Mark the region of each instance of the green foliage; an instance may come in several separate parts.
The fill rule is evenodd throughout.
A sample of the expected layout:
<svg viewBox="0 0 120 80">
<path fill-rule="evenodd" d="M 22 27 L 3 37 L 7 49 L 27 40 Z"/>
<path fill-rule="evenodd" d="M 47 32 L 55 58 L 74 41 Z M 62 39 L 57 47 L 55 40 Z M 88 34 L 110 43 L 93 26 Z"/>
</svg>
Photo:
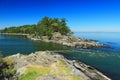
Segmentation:
<svg viewBox="0 0 120 80">
<path fill-rule="evenodd" d="M 3 57 L 0 57 L 0 80 L 13 80 L 13 76 L 14 76 L 16 72 L 17 71 L 13 69 L 13 64 L 9 64 L 5 61 L 1 58 Z M 0 55 L 2 55 L 1 53 Z"/>
<path fill-rule="evenodd" d="M 40 75 L 37 71 L 32 71 L 26 74 L 21 76 L 20 79 L 21 80 L 33 80 Z"/>
<path fill-rule="evenodd" d="M 58 18 L 54 18 L 44 17 L 43 19 L 38 22 L 38 24 L 28 25 L 26 25 L 15 27 L 14 26 L 9 28 L 6 28 L 0 31 L 0 32 L 5 33 L 21 33 L 30 34 L 34 34 L 38 36 L 48 36 L 50 39 L 52 35 L 52 33 L 57 32 L 61 33 L 63 35 L 71 35 L 72 33 L 70 29 L 69 28 L 66 23 L 66 19 L 64 18 L 60 19 Z"/>
<path fill-rule="evenodd" d="M 6 28 L 3 30 L 0 31 L 3 33 L 25 33 L 34 34 L 36 30 L 36 25 L 35 24 L 33 25 L 26 25 L 15 27 Z"/>
<path fill-rule="evenodd" d="M 46 74 L 50 73 L 50 69 L 45 67 L 43 68 L 29 67 L 27 68 L 27 72 L 20 76 L 20 80 L 35 80 L 35 78 L 39 77 L 37 76 L 42 76 Z"/>
<path fill-rule="evenodd" d="M 41 33 L 40 34 L 40 35 L 44 35 L 51 36 L 53 32 L 58 32 L 62 34 L 63 35 L 70 35 L 72 33 L 68 26 L 66 24 L 66 19 L 64 18 L 60 19 L 56 18 L 51 18 L 45 17 L 40 21 L 39 21 L 37 25 L 40 29 L 39 29 Z"/>
</svg>

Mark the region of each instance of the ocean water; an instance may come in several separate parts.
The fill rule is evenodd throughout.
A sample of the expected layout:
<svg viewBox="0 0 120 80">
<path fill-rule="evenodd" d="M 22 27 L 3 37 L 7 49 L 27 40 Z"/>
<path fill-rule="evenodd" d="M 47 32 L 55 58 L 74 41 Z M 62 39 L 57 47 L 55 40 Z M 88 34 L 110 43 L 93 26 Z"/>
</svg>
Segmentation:
<svg viewBox="0 0 120 80">
<path fill-rule="evenodd" d="M 120 37 L 120 32 L 80 32 L 82 33 L 76 32 L 74 35 L 78 37 L 85 38 L 92 40 L 96 40 L 101 43 L 106 45 L 111 46 L 112 49 L 116 50 L 120 50 L 120 39 L 119 35 Z"/>
<path fill-rule="evenodd" d="M 75 33 L 74 35 L 77 37 L 86 38 L 92 40 L 96 40 L 105 45 L 111 46 L 111 48 L 107 48 L 87 49 L 73 49 L 63 46 L 57 44 L 41 42 L 39 41 L 33 41 L 26 38 L 22 36 L 10 36 L 0 35 L 0 51 L 4 54 L 2 55 L 6 56 L 18 53 L 27 54 L 37 51 L 50 50 L 63 50 L 63 52 L 61 52 L 61 54 L 70 59 L 80 60 L 81 61 L 96 68 L 96 69 L 100 71 L 109 77 L 113 80 L 120 80 L 120 36 L 119 38 L 120 33 L 106 33 L 108 32 L 100 33 L 94 33 L 86 32 L 82 32 L 80 33 Z"/>
<path fill-rule="evenodd" d="M 92 66 L 103 73 L 107 76 L 111 78 L 113 80 L 120 80 L 120 36 L 119 38 L 120 33 L 110 33 L 106 32 L 102 33 L 95 33 L 85 32 L 81 32 L 79 33 L 78 33 L 73 34 L 77 37 L 86 38 L 86 39 L 99 41 L 99 43 L 101 43 L 105 45 L 112 47 L 110 48 L 105 48 L 89 49 L 73 49 L 69 52 L 64 52 L 60 54 L 62 54 L 68 58 L 71 59 L 79 60 L 91 66 Z"/>
<path fill-rule="evenodd" d="M 6 35 L 0 35 L 0 51 L 3 55 L 4 57 L 7 56 L 12 55 L 17 53 L 28 54 L 32 53 L 33 52 L 38 51 L 53 50 L 65 50 L 69 48 L 58 44 L 49 43 L 37 41 L 33 41 L 29 39 L 28 39 L 24 36 L 12 36 L 8 35 L 10 36 Z"/>
</svg>

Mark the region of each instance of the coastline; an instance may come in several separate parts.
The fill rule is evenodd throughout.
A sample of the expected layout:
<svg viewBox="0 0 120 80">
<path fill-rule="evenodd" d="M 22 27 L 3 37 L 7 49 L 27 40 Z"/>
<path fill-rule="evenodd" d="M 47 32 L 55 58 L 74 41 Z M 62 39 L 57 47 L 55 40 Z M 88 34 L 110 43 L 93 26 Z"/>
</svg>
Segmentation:
<svg viewBox="0 0 120 80">
<path fill-rule="evenodd" d="M 18 35 L 23 36 L 28 36 L 29 34 L 17 33 L 0 33 L 2 35 L 17 35 L 20 36 Z"/>
<path fill-rule="evenodd" d="M 7 35 L 16 35 L 20 36 L 18 35 L 25 36 L 29 39 L 36 41 L 50 42 L 60 44 L 64 46 L 66 46 L 76 48 L 86 48 L 84 49 L 89 48 L 110 48 L 110 46 L 106 46 L 98 42 L 93 40 L 89 40 L 82 38 L 78 38 L 74 36 L 69 36 L 61 35 L 61 34 L 56 32 L 56 33 L 53 34 L 51 39 L 47 39 L 49 38 L 47 36 L 43 36 L 39 37 L 41 36 L 36 36 L 33 34 L 29 35 L 31 34 L 16 33 L 0 33 L 0 34 Z"/>
<path fill-rule="evenodd" d="M 77 74 L 81 73 L 83 74 L 81 75 L 85 75 L 81 77 L 85 78 L 90 78 L 88 79 L 84 79 L 87 80 L 97 80 L 95 79 L 102 80 L 112 80 L 110 79 L 106 76 L 97 70 L 90 66 L 83 63 L 79 61 L 80 62 L 73 60 L 69 60 L 64 57 L 61 55 L 59 55 L 63 57 L 61 59 L 65 62 L 67 63 L 65 64 L 69 64 L 67 65 L 72 66 L 72 68 L 76 70 L 75 72 L 79 73 Z M 26 37 L 32 40 L 38 40 L 46 42 L 51 42 L 60 44 L 61 43 L 56 42 L 53 40 L 54 41 L 44 40 L 32 37 L 28 34 L 24 34 L 20 33 L 19 34 L 13 33 L 1 33 L 4 35 L 19 35 L 28 36 Z M 17 55 L 19 54 L 14 55 L 17 56 L 19 58 L 21 58 Z M 51 52 L 53 53 L 51 54 L 57 54 L 55 53 Z M 94 41 L 95 43 L 100 44 L 98 43 Z M 98 46 L 96 47 L 100 47 L 102 46 Z M 67 46 L 68 45 L 65 45 L 63 46 Z M 73 46 L 72 47 L 76 47 L 74 46 Z M 69 46 L 70 47 L 72 46 Z"/>
<path fill-rule="evenodd" d="M 27 67 L 31 66 L 35 67 L 34 65 L 40 64 L 37 66 L 41 65 L 39 66 L 43 65 L 47 65 L 45 66 L 53 64 L 54 62 L 57 63 L 59 63 L 53 60 L 58 60 L 63 61 L 61 62 L 67 65 L 66 67 L 69 68 L 71 68 L 72 74 L 70 75 L 74 74 L 81 77 L 81 80 L 112 80 L 94 68 L 79 61 L 79 62 L 75 60 L 70 60 L 66 58 L 58 53 L 55 53 L 51 51 L 37 51 L 39 52 L 32 53 L 28 55 L 17 54 L 6 57 L 6 59 L 11 60 L 15 63 L 15 69 L 17 69 L 17 72 L 18 76 L 22 75 L 25 71 L 27 68 Z M 64 67 L 60 64 L 59 65 L 60 67 Z M 65 76 L 69 74 L 67 74 L 63 76 L 67 77 Z M 41 62 L 40 60 L 42 60 L 42 64 Z M 22 61 L 22 65 L 21 63 Z M 23 69 L 24 67 L 24 71 Z M 52 69 L 54 69 L 53 67 Z M 51 72 L 50 74 L 52 74 Z"/>
</svg>

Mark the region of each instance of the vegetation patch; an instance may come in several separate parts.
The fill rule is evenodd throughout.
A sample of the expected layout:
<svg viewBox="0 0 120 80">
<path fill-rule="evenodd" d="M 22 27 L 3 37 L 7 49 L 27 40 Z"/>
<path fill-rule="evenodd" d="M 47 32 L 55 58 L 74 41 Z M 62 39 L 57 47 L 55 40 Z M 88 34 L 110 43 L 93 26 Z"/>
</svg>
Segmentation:
<svg viewBox="0 0 120 80">
<path fill-rule="evenodd" d="M 71 32 L 70 28 L 67 26 L 66 19 L 64 18 L 58 19 L 60 18 L 53 18 L 45 17 L 41 19 L 38 23 L 38 24 L 29 25 L 17 26 L 12 26 L 8 28 L 6 28 L 2 30 L 0 30 L 1 33 L 19 33 L 32 34 L 34 36 L 48 36 L 50 40 L 50 38 L 51 38 L 53 33 L 56 32 L 58 32 L 62 34 L 63 35 L 70 35 L 74 32 Z"/>
<path fill-rule="evenodd" d="M 0 52 L 0 80 L 13 80 L 13 77 L 15 80 L 14 75 L 16 74 L 16 70 L 14 70 L 14 65 L 11 61 L 7 61 L 3 59 L 1 55 L 2 55 Z"/>
<path fill-rule="evenodd" d="M 33 80 L 39 76 L 42 76 L 49 73 L 50 71 L 51 70 L 47 67 L 42 68 L 44 67 L 27 67 L 27 69 L 24 74 L 20 76 L 20 80 Z"/>
</svg>

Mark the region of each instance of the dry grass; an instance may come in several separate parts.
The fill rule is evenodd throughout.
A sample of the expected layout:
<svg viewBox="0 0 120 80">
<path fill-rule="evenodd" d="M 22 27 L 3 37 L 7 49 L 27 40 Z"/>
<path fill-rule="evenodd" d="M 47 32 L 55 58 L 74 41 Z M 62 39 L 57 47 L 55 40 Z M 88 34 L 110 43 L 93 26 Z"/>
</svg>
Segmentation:
<svg viewBox="0 0 120 80">
<path fill-rule="evenodd" d="M 72 68 L 67 67 L 66 63 L 64 61 L 57 59 L 57 61 L 48 66 L 39 65 L 35 65 L 26 67 L 26 70 L 22 76 L 21 74 L 20 80 L 35 80 L 37 77 L 42 76 L 49 75 L 50 74 L 55 76 L 63 80 L 82 80 L 82 78 L 81 77 L 76 75 L 72 72 Z"/>
</svg>

